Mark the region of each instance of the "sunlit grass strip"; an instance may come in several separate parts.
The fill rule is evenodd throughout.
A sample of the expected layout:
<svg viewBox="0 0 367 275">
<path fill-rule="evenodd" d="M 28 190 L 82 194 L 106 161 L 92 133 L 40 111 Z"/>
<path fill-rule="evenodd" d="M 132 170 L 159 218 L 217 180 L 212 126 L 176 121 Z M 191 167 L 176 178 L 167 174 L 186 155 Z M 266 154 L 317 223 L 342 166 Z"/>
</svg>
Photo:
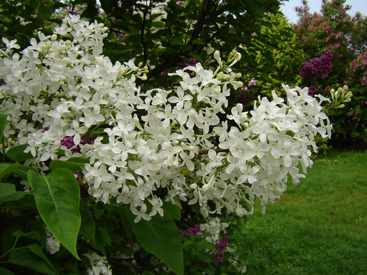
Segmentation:
<svg viewBox="0 0 367 275">
<path fill-rule="evenodd" d="M 308 176 L 297 187 L 290 185 L 287 191 L 280 200 L 267 207 L 266 215 L 262 216 L 259 211 L 249 218 L 244 235 L 239 237 L 239 242 L 250 248 L 247 269 L 249 274 L 300 274 L 367 274 L 367 152 L 361 153 L 334 151 L 328 158 L 315 160 L 313 168 L 309 170 Z"/>
</svg>

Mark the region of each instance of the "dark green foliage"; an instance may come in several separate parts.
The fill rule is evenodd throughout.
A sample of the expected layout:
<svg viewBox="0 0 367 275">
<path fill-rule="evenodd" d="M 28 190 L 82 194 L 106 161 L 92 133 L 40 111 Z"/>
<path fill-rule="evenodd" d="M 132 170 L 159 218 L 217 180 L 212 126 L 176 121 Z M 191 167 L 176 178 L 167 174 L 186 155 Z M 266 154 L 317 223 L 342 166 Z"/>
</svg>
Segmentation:
<svg viewBox="0 0 367 275">
<path fill-rule="evenodd" d="M 189 62 L 190 57 L 202 62 L 206 61 L 212 49 L 219 49 L 225 56 L 234 48 L 251 40 L 251 33 L 256 32 L 260 28 L 259 20 L 267 13 L 273 13 L 278 12 L 280 1 L 276 0 L 266 1 L 240 1 L 196 0 L 183 3 L 175 1 L 169 1 L 163 12 L 160 8 L 163 1 L 151 1 L 147 6 L 134 1 L 101 1 L 101 7 L 105 13 L 102 17 L 91 17 L 91 13 L 84 12 L 83 15 L 103 21 L 110 30 L 110 36 L 105 48 L 105 54 L 114 60 L 125 61 L 135 56 L 138 63 L 148 64 L 154 68 L 148 73 L 148 79 L 160 79 L 160 74 L 180 67 Z M 92 9 L 93 3 L 88 3 L 88 8 Z"/>
<path fill-rule="evenodd" d="M 51 34 L 53 24 L 61 22 L 61 20 L 51 16 L 58 9 L 67 5 L 61 1 L 53 0 L 25 0 L 19 1 L 5 0 L 0 2 L 0 36 L 5 37 L 9 40 L 16 39 L 21 48 L 23 48 L 29 44 L 29 39 L 34 36 L 38 30 L 42 30 L 46 34 Z"/>
</svg>

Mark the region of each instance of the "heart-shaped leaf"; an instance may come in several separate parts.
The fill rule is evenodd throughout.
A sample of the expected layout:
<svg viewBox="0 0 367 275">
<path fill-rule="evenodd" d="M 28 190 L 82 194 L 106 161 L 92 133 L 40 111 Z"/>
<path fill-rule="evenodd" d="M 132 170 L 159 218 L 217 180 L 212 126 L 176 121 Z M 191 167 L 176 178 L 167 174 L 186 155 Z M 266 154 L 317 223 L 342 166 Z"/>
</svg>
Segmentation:
<svg viewBox="0 0 367 275">
<path fill-rule="evenodd" d="M 81 216 L 79 211 L 80 193 L 78 183 L 73 174 L 69 169 L 61 168 L 51 172 L 46 177 L 31 170 L 28 173 L 28 180 L 33 190 L 38 210 L 41 217 L 50 231 L 58 240 L 61 244 L 73 254 L 73 256 L 80 260 L 76 249 L 77 239 L 81 223 Z"/>
<path fill-rule="evenodd" d="M 153 216 L 150 221 L 142 220 L 137 223 L 134 222 L 135 217 L 128 208 L 125 208 L 125 213 L 138 240 L 140 244 L 143 248 L 157 257 L 161 260 L 174 272 L 179 275 L 184 273 L 184 266 L 183 255 L 179 231 L 173 219 L 170 215 L 166 214 L 162 217 L 158 215 Z"/>
</svg>

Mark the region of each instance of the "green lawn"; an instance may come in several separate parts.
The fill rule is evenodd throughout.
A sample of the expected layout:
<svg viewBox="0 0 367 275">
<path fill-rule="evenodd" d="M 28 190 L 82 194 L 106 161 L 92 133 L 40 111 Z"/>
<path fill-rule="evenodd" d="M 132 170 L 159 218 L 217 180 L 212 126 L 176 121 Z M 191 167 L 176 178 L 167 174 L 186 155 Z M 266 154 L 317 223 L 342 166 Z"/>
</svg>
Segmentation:
<svg viewBox="0 0 367 275">
<path fill-rule="evenodd" d="M 245 251 L 249 251 L 246 257 L 248 274 L 367 274 L 367 153 L 332 151 L 326 159 L 316 159 L 313 166 L 308 172 L 307 177 L 297 186 L 289 185 L 287 191 L 281 198 L 273 204 L 268 205 L 265 217 L 261 213 L 261 208 L 258 203 L 255 214 L 249 218 L 243 235 L 239 236 L 239 242 Z"/>
</svg>

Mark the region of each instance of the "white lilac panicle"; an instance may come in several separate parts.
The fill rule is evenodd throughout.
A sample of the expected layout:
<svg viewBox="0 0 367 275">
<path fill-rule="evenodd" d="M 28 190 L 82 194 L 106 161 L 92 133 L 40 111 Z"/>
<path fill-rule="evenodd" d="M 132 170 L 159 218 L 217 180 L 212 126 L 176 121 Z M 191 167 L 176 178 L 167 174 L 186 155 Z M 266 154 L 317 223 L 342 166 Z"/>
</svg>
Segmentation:
<svg viewBox="0 0 367 275">
<path fill-rule="evenodd" d="M 18 47 L 14 41 L 3 40 L 8 48 L 0 53 L 0 77 L 4 83 L 0 86 L 0 112 L 8 114 L 8 123 L 4 132 L 6 148 L 28 143 L 27 151 L 35 157 L 25 163 L 47 172 L 47 163 L 51 160 L 67 160 L 72 157 L 87 157 L 91 161 L 84 166 L 82 178 L 88 185 L 90 195 L 105 203 L 119 203 L 128 205 L 136 217 L 135 222 L 157 215 L 163 215 L 163 200 L 179 205 L 199 205 L 201 216 L 209 222 L 222 214 L 242 216 L 252 214 L 255 197 L 260 199 L 264 210 L 267 203 L 280 197 L 286 189 L 288 174 L 294 183 L 298 183 L 312 164 L 311 153 L 317 149 L 314 137 L 319 134 L 323 137 L 330 137 L 331 125 L 320 104 L 326 99 L 308 96 L 308 89 L 283 87 L 287 95 L 287 102 L 273 93 L 273 100 L 259 97 L 251 112 L 243 112 L 241 104 L 233 107 L 225 122 L 219 118 L 224 116 L 231 90 L 243 85 L 236 78 L 241 76 L 231 71 L 219 57 L 218 52 L 213 56 L 221 64 L 215 71 L 206 69 L 199 63 L 179 70 L 171 74 L 180 77 L 180 81 L 172 91 L 157 88 L 142 92 L 135 84 L 136 77 L 143 77 L 146 70 L 135 65 L 132 61 L 113 64 L 108 57 L 101 55 L 106 29 L 102 24 L 94 23 L 90 24 L 74 15 L 64 19 L 63 23 L 50 37 L 38 32 L 38 41 L 32 38 L 31 45 L 19 54 L 11 52 Z M 230 63 L 237 62 L 240 56 L 232 52 Z"/>
<path fill-rule="evenodd" d="M 47 238 L 46 239 L 46 250 L 49 252 L 47 253 L 53 254 L 57 253 L 60 249 L 60 243 L 49 230 L 45 225 L 45 230 Z"/>
<path fill-rule="evenodd" d="M 224 232 L 229 225 L 230 224 L 221 221 L 220 218 L 217 217 L 212 219 L 211 218 L 210 222 L 200 225 L 201 230 L 210 234 L 210 235 L 206 237 L 206 240 L 212 243 L 215 243 L 219 241 L 221 233 Z"/>
<path fill-rule="evenodd" d="M 112 275 L 112 270 L 110 266 L 107 261 L 106 257 L 98 255 L 96 252 L 91 251 L 91 252 L 82 255 L 88 258 L 90 263 L 90 267 L 87 274 L 90 275 Z"/>
</svg>

